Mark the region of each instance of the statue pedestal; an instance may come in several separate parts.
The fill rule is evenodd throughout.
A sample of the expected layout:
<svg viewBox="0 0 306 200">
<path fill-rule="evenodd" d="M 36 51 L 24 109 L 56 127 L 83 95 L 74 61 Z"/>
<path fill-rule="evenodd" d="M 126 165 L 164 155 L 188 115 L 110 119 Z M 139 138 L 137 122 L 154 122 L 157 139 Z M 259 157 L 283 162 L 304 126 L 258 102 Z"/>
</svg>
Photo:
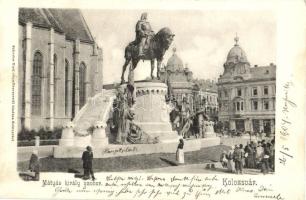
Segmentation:
<svg viewBox="0 0 306 200">
<path fill-rule="evenodd" d="M 74 131 L 73 133 L 74 124 L 71 122 L 67 122 L 63 127 L 61 139 L 59 141 L 59 146 L 73 146 L 74 144 Z"/>
<path fill-rule="evenodd" d="M 84 147 L 89 146 L 93 145 L 91 143 L 92 137 L 91 135 L 88 135 L 84 136 L 75 136 L 74 141 L 74 146 L 77 147 L 86 148 Z"/>
<path fill-rule="evenodd" d="M 97 121 L 94 126 L 93 137 L 92 135 L 92 140 L 91 142 L 94 147 L 103 147 L 108 145 L 108 139 L 106 135 L 105 130 L 106 124 L 105 124 L 101 121 Z"/>
<path fill-rule="evenodd" d="M 135 113 L 134 123 L 136 123 L 142 130 L 148 134 L 153 137 L 158 137 L 160 142 L 163 143 L 173 142 L 178 143 L 179 137 L 177 133 L 173 131 L 171 125 L 169 117 L 169 107 L 166 103 L 165 98 L 166 93 L 167 95 L 167 84 L 157 81 L 141 81 L 139 82 L 135 82 L 136 94 L 136 101 L 134 109 Z"/>
</svg>

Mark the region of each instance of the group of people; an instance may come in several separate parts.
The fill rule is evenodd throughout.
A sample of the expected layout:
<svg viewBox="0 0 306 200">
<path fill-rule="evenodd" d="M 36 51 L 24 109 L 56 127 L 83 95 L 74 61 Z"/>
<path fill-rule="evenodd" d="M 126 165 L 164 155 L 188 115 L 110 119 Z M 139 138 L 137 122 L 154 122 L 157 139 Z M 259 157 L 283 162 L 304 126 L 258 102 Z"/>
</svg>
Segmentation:
<svg viewBox="0 0 306 200">
<path fill-rule="evenodd" d="M 228 171 L 232 173 L 243 174 L 243 168 L 260 169 L 263 174 L 266 174 L 270 172 L 274 172 L 275 166 L 274 161 L 275 163 L 275 144 L 273 138 L 269 143 L 264 140 L 260 141 L 257 143 L 253 141 L 249 142 L 244 146 L 242 144 L 233 146 L 231 148 L 228 152 L 224 151 L 220 157 L 220 161 L 223 167 L 228 169 Z"/>
<path fill-rule="evenodd" d="M 131 85 L 127 85 L 126 89 L 121 90 L 119 89 L 116 97 L 113 102 L 112 111 L 109 113 L 111 114 L 107 122 L 110 129 L 110 135 L 111 141 L 115 144 L 147 144 L 158 143 L 159 140 L 158 137 L 152 137 L 141 129 L 142 128 L 133 122 L 135 114 L 134 109 L 135 97 L 131 93 L 129 87 L 133 87 Z"/>
<path fill-rule="evenodd" d="M 171 112 L 170 113 L 170 121 L 172 125 L 173 130 L 177 131 L 179 135 L 185 138 L 195 137 L 196 138 L 204 138 L 205 136 L 205 125 L 204 121 L 209 119 L 203 110 L 200 110 L 194 113 L 191 111 L 190 106 L 188 102 L 186 97 L 185 96 L 180 104 L 179 105 L 177 101 L 173 100 L 171 102 L 173 106 L 173 108 Z"/>
<path fill-rule="evenodd" d="M 82 176 L 84 180 L 87 180 L 91 178 L 94 181 L 96 179 L 94 175 L 93 168 L 93 152 L 91 147 L 89 146 L 87 146 L 85 151 L 84 151 L 82 155 L 83 167 L 84 172 L 83 176 Z M 34 181 L 39 181 L 40 179 L 40 170 L 41 166 L 38 155 L 38 151 L 34 149 L 30 157 L 28 170 L 30 171 L 26 174 Z"/>
<path fill-rule="evenodd" d="M 253 136 L 255 136 L 257 138 L 261 139 L 261 140 L 266 137 L 271 137 L 271 133 L 265 133 L 262 129 L 261 131 L 257 131 L 251 132 L 243 130 L 237 130 L 233 129 L 235 130 L 221 129 L 223 130 L 220 130 L 221 135 L 224 136 L 234 137 L 238 137 L 242 136 L 246 134 Z"/>
</svg>

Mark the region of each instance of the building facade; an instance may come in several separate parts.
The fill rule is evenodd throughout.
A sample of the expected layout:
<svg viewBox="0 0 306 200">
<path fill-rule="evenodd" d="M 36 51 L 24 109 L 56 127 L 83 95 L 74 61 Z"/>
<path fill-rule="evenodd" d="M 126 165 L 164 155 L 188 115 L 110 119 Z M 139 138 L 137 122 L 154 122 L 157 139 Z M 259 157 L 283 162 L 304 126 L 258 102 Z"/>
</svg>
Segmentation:
<svg viewBox="0 0 306 200">
<path fill-rule="evenodd" d="M 167 84 L 169 89 L 169 95 L 174 98 L 181 105 L 183 98 L 186 98 L 190 108 L 191 112 L 196 112 L 200 110 L 204 110 L 207 115 L 212 119 L 216 119 L 218 115 L 217 90 L 216 82 L 210 80 L 198 79 L 193 79 L 193 73 L 188 67 L 186 63 L 184 66 L 183 60 L 177 55 L 175 47 L 173 50 L 173 55 L 169 58 L 165 67 L 161 69 L 161 80 Z"/>
<path fill-rule="evenodd" d="M 195 79 L 193 82 L 195 83 L 195 99 L 194 99 L 196 107 L 196 110 L 203 110 L 206 114 L 211 120 L 216 121 L 218 120 L 218 97 L 217 86 L 214 80 Z"/>
<path fill-rule="evenodd" d="M 252 67 L 248 61 L 246 54 L 238 44 L 238 36 L 234 39 L 236 43 L 232 49 L 228 53 L 226 62 L 224 64 L 224 71 L 218 80 L 219 118 L 225 128 L 232 130 L 252 132 L 256 132 L 275 133 L 275 107 L 276 77 L 276 66 L 272 63 L 267 66 L 256 66 Z"/>
<path fill-rule="evenodd" d="M 72 9 L 63 10 L 61 9 L 45 9 L 19 8 L 19 36 L 18 85 L 19 93 L 18 110 L 19 130 L 23 128 L 32 129 L 36 129 L 42 127 L 48 127 L 52 130 L 55 127 L 60 126 L 65 122 L 71 120 L 82 107 L 86 103 L 87 99 L 102 90 L 102 49 L 99 48 L 93 38 L 80 10 Z"/>
<path fill-rule="evenodd" d="M 174 47 L 173 51 L 173 55 L 169 58 L 165 67 L 161 69 L 160 76 L 162 81 L 166 83 L 168 85 L 169 95 L 176 100 L 180 105 L 183 100 L 183 98 L 187 99 L 190 108 L 193 109 L 193 99 L 194 91 L 193 93 L 194 88 L 193 87 L 194 85 L 192 81 L 193 79 L 193 75 L 192 71 L 190 71 L 186 64 L 186 66 L 185 67 L 181 58 L 177 55 L 176 50 Z"/>
</svg>

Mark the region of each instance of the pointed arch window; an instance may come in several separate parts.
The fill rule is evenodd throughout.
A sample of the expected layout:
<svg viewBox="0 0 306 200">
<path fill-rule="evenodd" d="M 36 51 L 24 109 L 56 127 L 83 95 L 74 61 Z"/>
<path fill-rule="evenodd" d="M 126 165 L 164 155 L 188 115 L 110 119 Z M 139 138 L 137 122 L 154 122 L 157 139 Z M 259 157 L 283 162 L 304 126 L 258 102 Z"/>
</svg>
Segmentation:
<svg viewBox="0 0 306 200">
<path fill-rule="evenodd" d="M 31 110 L 31 114 L 34 115 L 40 116 L 41 114 L 41 89 L 42 77 L 43 61 L 43 57 L 41 53 L 40 52 L 36 52 L 34 55 L 33 63 L 32 80 L 32 86 L 31 105 L 32 109 Z"/>
</svg>

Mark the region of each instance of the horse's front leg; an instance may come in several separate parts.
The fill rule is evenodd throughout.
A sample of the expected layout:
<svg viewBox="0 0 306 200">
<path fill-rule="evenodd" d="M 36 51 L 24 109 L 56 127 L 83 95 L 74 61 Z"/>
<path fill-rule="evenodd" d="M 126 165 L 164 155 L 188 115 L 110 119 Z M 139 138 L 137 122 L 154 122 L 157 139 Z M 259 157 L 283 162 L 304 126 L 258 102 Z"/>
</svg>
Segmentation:
<svg viewBox="0 0 306 200">
<path fill-rule="evenodd" d="M 130 61 L 130 59 L 126 59 L 124 65 L 123 66 L 121 78 L 121 84 L 123 84 L 125 82 L 124 77 L 124 73 L 125 75 L 126 68 Z"/>
<path fill-rule="evenodd" d="M 129 84 L 133 84 L 134 82 L 134 71 L 137 66 L 137 65 L 139 61 L 139 59 L 136 59 L 132 58 L 132 64 L 129 70 L 128 82 Z"/>
<path fill-rule="evenodd" d="M 151 78 L 153 81 L 154 77 L 153 73 L 155 66 L 155 59 L 152 59 L 151 62 Z"/>
<path fill-rule="evenodd" d="M 160 80 L 160 68 L 162 60 L 163 59 L 158 59 L 157 62 L 157 79 Z"/>
</svg>

